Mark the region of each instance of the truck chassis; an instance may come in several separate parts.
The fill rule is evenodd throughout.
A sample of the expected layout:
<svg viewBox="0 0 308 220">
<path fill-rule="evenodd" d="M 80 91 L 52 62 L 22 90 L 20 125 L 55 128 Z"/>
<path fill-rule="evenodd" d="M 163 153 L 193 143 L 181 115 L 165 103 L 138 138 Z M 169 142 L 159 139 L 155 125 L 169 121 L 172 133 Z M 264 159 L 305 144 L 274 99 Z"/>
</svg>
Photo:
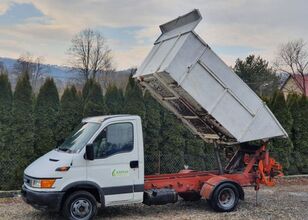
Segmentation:
<svg viewBox="0 0 308 220">
<path fill-rule="evenodd" d="M 234 155 L 226 167 L 222 172 L 217 170 L 211 171 L 205 171 L 183 170 L 178 173 L 169 174 L 149 175 L 145 176 L 144 191 L 145 189 L 144 203 L 148 205 L 156 205 L 176 202 L 179 195 L 185 200 L 195 201 L 203 198 L 207 199 L 213 209 L 217 211 L 232 211 L 236 206 L 239 199 L 244 200 L 244 194 L 243 187 L 254 187 L 256 191 L 259 190 L 260 184 L 271 186 L 275 185 L 273 177 L 278 175 L 282 175 L 282 167 L 273 158 L 269 157 L 269 153 L 266 149 L 266 143 L 260 147 L 245 146 L 241 146 Z"/>
</svg>

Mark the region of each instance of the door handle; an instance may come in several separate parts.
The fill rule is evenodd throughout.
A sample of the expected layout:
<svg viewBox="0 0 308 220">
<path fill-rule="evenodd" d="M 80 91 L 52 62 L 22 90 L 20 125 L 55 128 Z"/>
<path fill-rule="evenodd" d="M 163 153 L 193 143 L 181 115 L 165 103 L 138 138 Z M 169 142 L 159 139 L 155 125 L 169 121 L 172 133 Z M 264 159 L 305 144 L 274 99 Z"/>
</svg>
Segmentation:
<svg viewBox="0 0 308 220">
<path fill-rule="evenodd" d="M 131 161 L 130 164 L 130 168 L 134 169 L 132 168 L 138 168 L 139 166 L 139 161 L 137 160 L 135 161 Z"/>
</svg>

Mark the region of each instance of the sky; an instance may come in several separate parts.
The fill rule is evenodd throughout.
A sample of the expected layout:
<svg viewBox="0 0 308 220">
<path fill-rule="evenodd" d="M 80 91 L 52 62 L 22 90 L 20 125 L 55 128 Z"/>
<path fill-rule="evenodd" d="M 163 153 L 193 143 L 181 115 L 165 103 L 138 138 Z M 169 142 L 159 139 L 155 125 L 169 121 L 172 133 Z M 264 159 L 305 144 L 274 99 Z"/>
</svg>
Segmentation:
<svg viewBox="0 0 308 220">
<path fill-rule="evenodd" d="M 289 41 L 301 38 L 308 43 L 308 1 L 302 0 L 260 0 L 256 1 L 248 0 L 0 0 L 0 57 L 18 58 L 22 54 L 29 52 L 34 56 L 45 56 L 45 62 L 50 64 L 65 65 L 69 62 L 67 51 L 70 46 L 71 40 L 74 35 L 85 28 L 90 28 L 100 31 L 105 38 L 112 52 L 115 67 L 119 70 L 137 66 L 141 63 L 150 50 L 155 40 L 160 34 L 159 25 L 197 8 L 201 12 L 203 19 L 195 30 L 229 66 L 233 66 L 237 58 L 243 59 L 250 54 L 259 55 L 271 62 L 275 60 L 280 45 Z"/>
</svg>

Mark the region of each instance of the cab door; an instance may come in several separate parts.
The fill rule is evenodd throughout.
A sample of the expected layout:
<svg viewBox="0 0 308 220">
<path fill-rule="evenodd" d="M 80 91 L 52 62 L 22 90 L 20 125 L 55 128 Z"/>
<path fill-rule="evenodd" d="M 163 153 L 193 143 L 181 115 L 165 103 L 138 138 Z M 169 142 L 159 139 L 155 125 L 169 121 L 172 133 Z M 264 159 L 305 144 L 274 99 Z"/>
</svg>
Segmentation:
<svg viewBox="0 0 308 220">
<path fill-rule="evenodd" d="M 136 122 L 135 120 L 131 120 L 127 121 L 123 120 L 115 121 L 105 124 L 93 142 L 95 159 L 92 161 L 87 160 L 87 180 L 99 184 L 105 196 L 105 206 L 132 203 L 134 199 L 134 190 L 139 187 L 133 184 L 139 177 L 138 173 L 139 165 Z"/>
</svg>

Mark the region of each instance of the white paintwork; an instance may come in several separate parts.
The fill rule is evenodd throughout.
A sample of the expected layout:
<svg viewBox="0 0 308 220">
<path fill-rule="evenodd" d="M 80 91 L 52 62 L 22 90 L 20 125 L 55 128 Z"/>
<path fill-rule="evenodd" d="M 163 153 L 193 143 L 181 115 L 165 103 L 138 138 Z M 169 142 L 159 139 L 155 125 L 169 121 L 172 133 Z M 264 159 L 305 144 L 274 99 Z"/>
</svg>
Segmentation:
<svg viewBox="0 0 308 220">
<path fill-rule="evenodd" d="M 140 156 L 139 151 L 143 152 L 143 147 L 142 136 L 140 139 L 139 137 L 142 133 L 142 129 L 140 126 L 141 122 L 138 116 L 113 116 L 108 120 L 102 121 L 102 125 L 97 134 L 92 137 L 90 141 L 93 142 L 97 136 L 103 129 L 109 125 L 117 123 L 123 123 L 128 122 L 133 124 L 134 142 L 134 147 L 131 152 L 116 154 L 106 158 L 102 159 L 96 159 L 92 161 L 87 161 L 87 180 L 92 182 L 99 183 L 100 186 L 105 187 L 110 187 L 125 186 L 130 185 L 143 184 L 144 180 L 143 173 L 143 163 L 139 168 L 131 169 L 129 163 L 136 160 L 141 161 L 139 157 Z M 105 196 L 105 204 L 106 206 L 130 203 L 137 199 L 139 201 L 143 197 L 135 198 L 139 196 L 136 194 L 134 198 L 134 193 L 126 193 L 128 194 L 112 195 Z M 112 176 L 113 170 L 122 170 L 128 171 L 128 174 L 123 176 Z"/>
<path fill-rule="evenodd" d="M 101 123 L 107 119 L 109 118 L 116 117 L 124 117 L 131 116 L 126 114 L 122 114 L 120 115 L 111 115 L 97 116 L 85 118 L 81 121 L 84 122 L 88 122 Z"/>
<path fill-rule="evenodd" d="M 47 190 L 49 191 L 60 191 L 66 186 L 71 183 L 79 181 L 84 181 L 86 178 L 86 165 L 82 153 L 76 154 L 67 153 L 62 151 L 53 150 L 39 158 L 32 163 L 25 169 L 24 174 L 31 177 L 40 178 L 60 178 L 62 179 L 57 179 L 55 183 L 53 188 Z M 72 165 L 68 172 L 55 172 L 56 168 L 63 166 L 69 166 Z M 28 184 L 27 187 L 35 191 L 46 191 L 46 189 L 31 188 Z M 51 158 L 52 159 L 60 160 L 56 162 L 48 160 Z"/>
<path fill-rule="evenodd" d="M 193 30 L 200 21 L 201 17 L 197 9 L 191 12 L 161 26 L 162 33 L 155 43 L 152 49 L 139 68 L 134 77 L 138 78 L 141 84 L 147 88 L 154 97 L 167 108 L 173 112 L 195 133 L 206 140 L 212 139 L 219 140 L 226 143 L 243 142 L 282 136 L 287 137 L 287 134 L 280 124 L 267 107 L 262 101 L 211 49 Z M 205 126 L 214 127 L 208 131 L 204 131 L 196 126 L 187 116 L 176 108 L 177 106 L 173 101 L 177 99 L 189 104 L 194 111 L 193 115 L 200 119 Z M 198 112 L 206 113 L 211 119 L 205 123 L 202 115 L 198 114 Z"/>
<path fill-rule="evenodd" d="M 201 15 L 198 10 L 194 9 L 194 13 L 189 13 L 179 17 L 164 24 L 160 25 L 160 29 L 162 33 L 160 37 L 156 40 L 155 44 L 160 43 L 160 42 L 171 38 L 190 31 L 192 30 L 198 25 L 202 18 Z"/>
<path fill-rule="evenodd" d="M 32 163 L 25 169 L 24 174 L 31 177 L 38 178 L 62 178 L 56 180 L 53 188 L 49 189 L 45 189 L 31 188 L 28 184 L 27 187 L 35 191 L 61 191 L 70 184 L 80 181 L 90 181 L 95 183 L 102 188 L 109 187 L 132 185 L 144 184 L 144 164 L 142 128 L 140 116 L 126 115 L 110 115 L 106 116 L 93 117 L 84 119 L 83 122 L 92 122 L 101 124 L 100 128 L 91 138 L 88 143 L 92 143 L 99 133 L 108 125 L 121 122 L 128 122 L 133 124 L 134 138 L 134 147 L 132 151 L 127 153 L 121 153 L 113 155 L 104 159 L 96 159 L 92 161 L 84 159 L 85 147 L 76 153 L 69 153 L 57 150 L 53 150 L 44 155 Z M 105 196 L 105 206 L 124 204 L 138 203 L 143 201 L 143 192 L 134 193 L 118 194 Z M 128 170 L 130 174 L 123 176 L 112 176 L 112 172 L 114 169 L 123 170 Z M 135 160 L 139 160 L 139 168 L 131 169 L 128 163 Z M 55 169 L 62 166 L 70 166 L 70 169 L 66 172 L 57 172 Z M 50 161 L 49 158 L 59 160 L 56 162 Z"/>
</svg>

